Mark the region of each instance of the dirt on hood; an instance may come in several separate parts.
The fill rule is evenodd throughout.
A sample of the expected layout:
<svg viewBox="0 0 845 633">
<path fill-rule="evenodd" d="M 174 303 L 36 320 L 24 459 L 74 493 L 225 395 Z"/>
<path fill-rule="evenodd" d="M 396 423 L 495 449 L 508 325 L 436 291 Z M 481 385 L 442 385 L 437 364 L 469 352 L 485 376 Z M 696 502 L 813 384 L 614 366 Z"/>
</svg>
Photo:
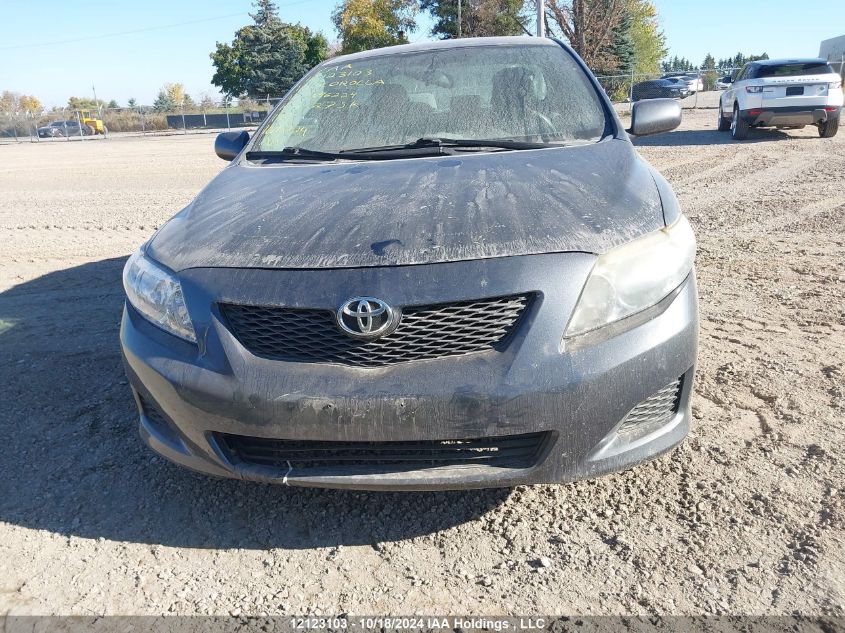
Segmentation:
<svg viewBox="0 0 845 633">
<path fill-rule="evenodd" d="M 574 147 L 364 162 L 259 165 L 243 161 L 223 170 L 183 211 L 166 224 L 148 245 L 148 255 L 175 271 L 199 267 L 323 268 L 424 264 L 508 256 L 574 251 L 600 253 L 664 225 L 663 207 L 651 170 L 626 140 L 610 140 Z"/>
</svg>

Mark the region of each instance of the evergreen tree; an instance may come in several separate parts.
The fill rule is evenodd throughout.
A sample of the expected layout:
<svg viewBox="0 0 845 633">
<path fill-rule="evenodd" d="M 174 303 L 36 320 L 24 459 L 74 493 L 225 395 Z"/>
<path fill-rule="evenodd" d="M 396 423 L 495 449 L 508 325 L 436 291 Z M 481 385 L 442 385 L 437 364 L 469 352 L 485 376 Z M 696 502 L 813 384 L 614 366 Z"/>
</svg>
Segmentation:
<svg viewBox="0 0 845 633">
<path fill-rule="evenodd" d="M 328 43 L 325 37 L 301 25 L 285 23 L 280 19 L 276 6 L 272 0 L 255 0 L 256 12 L 249 14 L 254 23 L 238 30 L 232 43 L 217 43 L 215 51 L 210 56 L 215 67 L 212 84 L 221 88 L 224 93 L 239 96 L 247 95 L 255 98 L 284 95 L 308 70 L 328 57 Z"/>
<path fill-rule="evenodd" d="M 178 107 L 171 93 L 166 90 L 166 88 L 162 88 L 159 92 L 153 104 L 154 111 L 163 112 L 170 112 L 175 111 Z"/>
<path fill-rule="evenodd" d="M 523 14 L 525 6 L 524 0 L 461 0 L 461 37 L 519 35 L 528 32 L 523 24 L 526 18 Z M 458 38 L 458 0 L 421 0 L 420 8 L 430 14 L 435 22 L 430 33 L 443 39 Z"/>
<path fill-rule="evenodd" d="M 637 59 L 635 47 L 631 32 L 633 21 L 633 17 L 629 11 L 623 13 L 619 22 L 613 30 L 613 42 L 611 46 L 611 50 L 612 56 L 615 61 L 613 68 L 605 69 L 599 69 L 597 74 L 613 74 L 630 75 L 634 70 L 636 65 Z"/>
</svg>

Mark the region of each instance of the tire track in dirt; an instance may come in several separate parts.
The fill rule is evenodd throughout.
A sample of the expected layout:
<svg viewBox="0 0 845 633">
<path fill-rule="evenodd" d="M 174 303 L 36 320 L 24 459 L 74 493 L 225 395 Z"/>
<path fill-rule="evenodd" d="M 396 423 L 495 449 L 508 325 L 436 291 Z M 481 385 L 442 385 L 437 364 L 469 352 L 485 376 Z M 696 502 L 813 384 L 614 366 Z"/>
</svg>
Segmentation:
<svg viewBox="0 0 845 633">
<path fill-rule="evenodd" d="M 845 256 L 845 223 L 840 221 L 845 134 L 829 141 L 812 138 L 814 130 L 757 136 L 752 143 L 734 143 L 713 132 L 713 112 L 685 111 L 682 129 L 638 149 L 665 173 L 697 229 L 702 322 L 691 435 L 677 451 L 626 472 L 570 485 L 412 495 L 295 490 L 208 479 L 165 464 L 139 445 L 133 402 L 119 369 L 120 270 L 123 259 L 150 233 L 166 208 L 173 212 L 222 167 L 203 139 L 172 137 L 74 147 L 22 147 L 0 173 L 0 188 L 32 201 L 21 207 L 1 198 L 0 315 L 12 324 L 0 334 L 0 380 L 8 397 L 0 409 L 0 433 L 7 451 L 0 465 L 0 577 L 15 579 L 16 597 L 0 593 L 0 609 L 43 613 L 218 614 L 473 612 L 603 614 L 843 614 L 845 595 L 842 548 L 845 464 L 835 459 L 844 444 L 842 266 Z M 54 171 L 76 195 L 53 216 L 41 214 L 57 201 L 57 193 L 39 187 Z M 82 161 L 101 176 L 94 185 L 69 177 Z"/>
</svg>

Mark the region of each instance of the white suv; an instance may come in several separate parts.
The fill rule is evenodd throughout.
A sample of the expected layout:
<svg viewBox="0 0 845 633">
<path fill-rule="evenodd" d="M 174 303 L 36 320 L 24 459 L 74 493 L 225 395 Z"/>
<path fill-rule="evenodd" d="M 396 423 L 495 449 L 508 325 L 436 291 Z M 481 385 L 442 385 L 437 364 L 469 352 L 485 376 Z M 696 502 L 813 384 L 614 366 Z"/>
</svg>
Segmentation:
<svg viewBox="0 0 845 633">
<path fill-rule="evenodd" d="M 718 128 L 721 132 L 730 130 L 734 139 L 741 140 L 746 138 L 751 127 L 776 127 L 782 129 L 800 129 L 807 125 L 816 125 L 822 138 L 831 138 L 837 133 L 843 102 L 842 80 L 826 60 L 820 59 L 790 59 L 786 60 L 762 60 L 746 64 L 726 91 L 721 95 L 718 113 Z"/>
</svg>

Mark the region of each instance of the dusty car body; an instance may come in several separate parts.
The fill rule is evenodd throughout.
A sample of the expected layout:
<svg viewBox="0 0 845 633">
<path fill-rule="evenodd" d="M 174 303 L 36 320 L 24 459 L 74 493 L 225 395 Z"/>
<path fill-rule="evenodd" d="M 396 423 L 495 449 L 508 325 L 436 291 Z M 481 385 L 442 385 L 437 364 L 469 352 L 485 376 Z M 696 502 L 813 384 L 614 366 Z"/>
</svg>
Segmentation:
<svg viewBox="0 0 845 633">
<path fill-rule="evenodd" d="M 120 332 L 125 366 L 139 408 L 141 434 L 147 445 L 174 462 L 213 475 L 304 486 L 405 490 L 496 486 L 567 481 L 621 469 L 670 450 L 687 435 L 697 347 L 697 297 L 690 250 L 691 234 L 667 182 L 639 157 L 599 85 L 573 51 L 552 39 L 488 38 L 408 45 L 337 58 L 309 72 L 251 140 L 245 132 L 220 135 L 216 149 L 232 163 L 128 261 L 124 279 L 128 296 Z M 604 285 L 669 245 L 682 245 L 684 263 L 674 264 L 670 254 L 637 278 L 651 289 L 647 306 L 631 311 L 632 294 L 615 318 L 602 316 L 617 299 L 602 301 Z M 564 143 L 552 142 L 547 122 L 557 131 L 566 126 L 536 94 L 554 95 L 560 64 L 583 87 L 575 107 L 585 114 Z M 481 117 L 512 117 L 514 125 L 535 121 L 537 134 L 457 141 L 443 133 L 464 110 L 470 128 Z M 328 116 L 313 106 L 338 101 L 332 81 L 365 81 L 367 71 L 392 79 L 356 94 L 365 112 Z M 680 106 L 669 100 L 636 104 L 631 130 L 640 134 L 669 130 L 680 122 Z M 346 151 L 338 137 L 376 134 L 342 122 L 371 120 L 381 106 L 403 127 L 377 137 L 400 142 Z M 448 72 L 483 59 L 489 74 L 476 80 L 491 96 L 458 94 Z M 291 146 L 304 120 L 333 124 L 304 132 L 311 143 Z M 657 291 L 651 290 L 664 267 L 674 271 Z M 321 81 L 308 102 L 309 81 Z"/>
</svg>

